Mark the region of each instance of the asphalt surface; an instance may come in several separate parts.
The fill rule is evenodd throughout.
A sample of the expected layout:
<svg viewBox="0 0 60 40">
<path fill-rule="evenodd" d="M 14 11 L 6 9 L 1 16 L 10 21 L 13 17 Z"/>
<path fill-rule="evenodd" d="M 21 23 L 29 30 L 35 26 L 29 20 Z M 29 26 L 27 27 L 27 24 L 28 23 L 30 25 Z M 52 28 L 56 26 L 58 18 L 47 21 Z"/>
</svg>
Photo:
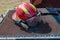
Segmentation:
<svg viewBox="0 0 60 40">
<path fill-rule="evenodd" d="M 29 32 L 24 31 L 26 30 L 22 30 L 20 26 L 16 25 L 12 19 L 12 15 L 15 11 L 16 10 L 11 10 L 9 11 L 8 12 L 8 13 L 4 19 L 5 20 L 1 23 L 3 24 L 0 24 L 0 35 L 2 35 L 9 36 L 7 35 L 12 36 L 16 36 L 14 35 L 19 36 L 20 35 L 21 36 L 25 36 L 23 35 L 28 36 L 35 36 L 33 35 L 39 36 L 49 34 L 59 34 L 60 32 L 60 26 L 56 21 L 51 15 L 45 16 L 40 16 L 40 17 L 42 21 L 40 25 L 32 29 L 36 32 L 33 32 L 31 28 L 29 31 Z M 47 12 L 47 10 L 43 8 L 44 9 L 37 9 L 45 12 Z"/>
</svg>

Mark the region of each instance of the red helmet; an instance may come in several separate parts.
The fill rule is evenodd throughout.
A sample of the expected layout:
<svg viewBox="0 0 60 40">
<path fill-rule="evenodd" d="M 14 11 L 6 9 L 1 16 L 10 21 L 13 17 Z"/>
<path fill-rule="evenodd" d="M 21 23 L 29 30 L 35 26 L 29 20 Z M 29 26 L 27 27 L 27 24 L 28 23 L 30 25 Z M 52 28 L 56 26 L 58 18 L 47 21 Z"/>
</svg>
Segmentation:
<svg viewBox="0 0 60 40">
<path fill-rule="evenodd" d="M 37 10 L 36 10 L 35 6 L 28 2 L 24 2 L 20 4 L 19 4 L 16 9 L 16 11 L 13 16 L 14 18 L 15 16 L 17 20 L 17 18 L 23 20 L 24 21 L 29 18 L 37 14 Z"/>
</svg>

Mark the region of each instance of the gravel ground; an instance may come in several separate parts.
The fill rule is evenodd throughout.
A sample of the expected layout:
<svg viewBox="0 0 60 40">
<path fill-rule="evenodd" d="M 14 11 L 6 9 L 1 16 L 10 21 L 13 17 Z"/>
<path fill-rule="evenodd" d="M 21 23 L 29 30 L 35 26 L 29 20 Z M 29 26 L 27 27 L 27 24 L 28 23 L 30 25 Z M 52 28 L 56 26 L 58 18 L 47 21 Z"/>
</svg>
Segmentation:
<svg viewBox="0 0 60 40">
<path fill-rule="evenodd" d="M 4 19 L 3 23 L 0 25 L 0 35 L 9 36 L 9 35 L 15 36 L 15 35 L 18 36 L 18 35 L 23 36 L 24 35 L 25 38 L 26 36 L 34 36 L 35 35 L 35 36 L 41 36 L 41 35 L 44 35 L 47 34 L 48 35 L 48 34 L 60 34 L 60 25 L 57 23 L 57 21 L 53 18 L 53 16 L 50 15 L 47 15 L 47 16 L 40 16 L 40 18 L 42 21 L 39 26 L 36 26 L 36 27 L 29 30 L 29 32 L 27 32 L 22 29 L 21 26 L 19 26 L 14 23 L 14 21 L 12 20 L 12 16 L 15 11 L 15 10 L 10 10 L 7 15 Z M 43 8 L 43 9 L 40 8 L 40 9 L 37 9 L 43 12 L 44 12 L 44 10 L 45 10 L 45 12 L 49 12 L 46 9 Z M 43 10 L 43 9 L 45 9 Z M 33 30 L 32 30 L 33 29 Z"/>
<path fill-rule="evenodd" d="M 4 17 L 5 15 L 7 10 L 13 8 L 15 8 L 18 4 L 22 2 L 28 1 L 30 0 L 0 0 L 0 15 L 2 14 Z M 0 16 L 0 22 L 2 19 L 2 17 Z"/>
<path fill-rule="evenodd" d="M 28 0 L 0 0 L 0 14 L 5 14 L 5 13 L 7 10 L 8 9 L 16 7 L 19 3 L 27 1 L 30 1 Z"/>
</svg>

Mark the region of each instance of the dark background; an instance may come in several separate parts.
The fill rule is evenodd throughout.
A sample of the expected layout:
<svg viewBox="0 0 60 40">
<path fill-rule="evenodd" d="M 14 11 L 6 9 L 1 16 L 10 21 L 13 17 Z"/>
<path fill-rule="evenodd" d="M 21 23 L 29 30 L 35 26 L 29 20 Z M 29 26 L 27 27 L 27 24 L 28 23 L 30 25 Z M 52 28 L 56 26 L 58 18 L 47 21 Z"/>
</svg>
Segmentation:
<svg viewBox="0 0 60 40">
<path fill-rule="evenodd" d="M 41 7 L 41 8 L 46 7 L 51 7 L 56 8 L 60 8 L 60 0 L 43 0 L 41 4 L 35 6 L 38 8 Z M 32 4 L 33 4 L 35 0 L 30 0 Z"/>
</svg>

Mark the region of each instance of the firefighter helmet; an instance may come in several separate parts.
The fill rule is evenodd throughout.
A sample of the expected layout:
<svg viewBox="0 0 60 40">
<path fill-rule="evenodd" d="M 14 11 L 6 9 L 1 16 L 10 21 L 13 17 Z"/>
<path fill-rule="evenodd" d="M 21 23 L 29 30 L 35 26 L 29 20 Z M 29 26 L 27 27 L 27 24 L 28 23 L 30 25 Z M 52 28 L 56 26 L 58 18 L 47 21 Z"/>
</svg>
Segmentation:
<svg viewBox="0 0 60 40">
<path fill-rule="evenodd" d="M 14 17 L 17 19 L 20 19 L 24 21 L 29 18 L 30 18 L 35 15 L 37 14 L 37 10 L 35 6 L 28 2 L 24 2 L 20 4 L 16 7 L 16 11 L 13 16 Z"/>
</svg>

